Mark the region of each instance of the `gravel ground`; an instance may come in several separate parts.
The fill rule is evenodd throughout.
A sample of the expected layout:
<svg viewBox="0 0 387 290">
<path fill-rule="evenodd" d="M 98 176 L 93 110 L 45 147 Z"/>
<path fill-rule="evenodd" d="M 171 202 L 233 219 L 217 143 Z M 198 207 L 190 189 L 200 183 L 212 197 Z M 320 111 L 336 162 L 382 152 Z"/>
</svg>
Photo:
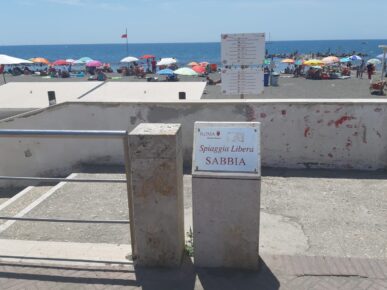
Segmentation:
<svg viewBox="0 0 387 290">
<path fill-rule="evenodd" d="M 343 257 L 387 258 L 387 183 L 386 172 L 363 172 L 308 170 L 265 170 L 262 182 L 261 207 L 260 252 L 270 254 L 294 254 Z M 25 216 L 100 219 L 128 219 L 126 191 L 125 184 L 80 184 L 68 183 Z M 36 240 L 126 244 L 130 241 L 128 225 L 85 225 L 17 222 L 1 234 L 0 238 Z M 192 223 L 192 203 L 191 176 L 187 174 L 184 178 L 185 200 L 185 222 L 187 232 Z M 99 174 L 95 175 L 85 174 L 77 177 L 92 177 L 124 178 L 122 174 Z"/>
</svg>

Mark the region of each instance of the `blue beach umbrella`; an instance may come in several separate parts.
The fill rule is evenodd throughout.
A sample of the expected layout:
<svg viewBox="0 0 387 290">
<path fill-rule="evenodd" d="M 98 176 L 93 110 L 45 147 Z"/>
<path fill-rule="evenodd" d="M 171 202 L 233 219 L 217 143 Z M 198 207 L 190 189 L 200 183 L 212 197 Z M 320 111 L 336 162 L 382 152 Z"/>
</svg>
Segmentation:
<svg viewBox="0 0 387 290">
<path fill-rule="evenodd" d="M 351 61 L 352 60 L 354 61 L 358 60 L 362 60 L 363 59 L 359 56 L 357 55 L 353 55 L 349 57 Z"/>
<path fill-rule="evenodd" d="M 157 74 L 162 75 L 174 75 L 174 71 L 170 69 L 164 69 L 159 71 L 158 70 Z"/>
<path fill-rule="evenodd" d="M 344 57 L 346 58 L 341 58 L 340 61 L 340 63 L 344 63 L 349 62 L 352 60 L 348 57 Z"/>
</svg>

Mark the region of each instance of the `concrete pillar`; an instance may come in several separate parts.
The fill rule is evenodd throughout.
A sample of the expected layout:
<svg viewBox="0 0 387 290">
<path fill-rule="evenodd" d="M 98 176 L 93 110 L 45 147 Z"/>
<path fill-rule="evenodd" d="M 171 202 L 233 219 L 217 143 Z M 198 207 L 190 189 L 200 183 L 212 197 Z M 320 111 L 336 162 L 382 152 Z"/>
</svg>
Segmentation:
<svg viewBox="0 0 387 290">
<path fill-rule="evenodd" d="M 256 122 L 195 122 L 192 179 L 193 219 L 194 264 L 203 267 L 213 267 L 255 270 L 259 269 L 259 236 L 261 169 L 260 160 L 260 124 Z"/>
<path fill-rule="evenodd" d="M 192 177 L 193 219 L 194 254 L 195 265 L 203 267 L 218 267 L 257 270 L 259 266 L 259 227 L 260 205 L 260 179 L 254 174 L 240 174 L 238 177 L 234 174 L 229 176 L 216 173 L 195 173 Z"/>
<path fill-rule="evenodd" d="M 181 124 L 139 124 L 129 135 L 133 201 L 134 228 L 136 255 L 136 264 L 143 266 L 162 266 L 171 267 L 180 265 L 184 249 L 184 215 L 183 192 L 183 169 Z"/>
</svg>

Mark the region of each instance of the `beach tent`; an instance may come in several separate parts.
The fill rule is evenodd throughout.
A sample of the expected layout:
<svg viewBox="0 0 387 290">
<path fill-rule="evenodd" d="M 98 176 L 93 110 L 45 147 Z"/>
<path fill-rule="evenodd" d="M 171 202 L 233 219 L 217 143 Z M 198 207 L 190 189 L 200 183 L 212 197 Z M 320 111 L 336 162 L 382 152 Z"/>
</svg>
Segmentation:
<svg viewBox="0 0 387 290">
<path fill-rule="evenodd" d="M 185 67 L 181 68 L 180 68 L 174 71 L 174 73 L 178 75 L 193 76 L 198 76 L 198 73 L 193 70 L 193 69 Z"/>
<path fill-rule="evenodd" d="M 177 60 L 174 58 L 162 58 L 158 63 L 157 61 L 157 66 L 166 66 L 177 63 Z"/>
<path fill-rule="evenodd" d="M 28 60 L 23 59 L 10 56 L 2 54 L 0 54 L 0 65 L 8 65 L 25 64 L 31 64 L 32 62 Z M 4 83 L 6 83 L 6 81 L 5 76 L 3 71 L 3 75 Z"/>
</svg>

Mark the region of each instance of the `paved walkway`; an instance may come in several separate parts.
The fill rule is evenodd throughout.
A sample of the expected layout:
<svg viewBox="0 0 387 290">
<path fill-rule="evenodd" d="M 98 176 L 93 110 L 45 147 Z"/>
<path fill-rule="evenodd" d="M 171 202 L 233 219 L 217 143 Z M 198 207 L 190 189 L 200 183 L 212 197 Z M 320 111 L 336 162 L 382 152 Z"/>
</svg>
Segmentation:
<svg viewBox="0 0 387 290">
<path fill-rule="evenodd" d="M 387 260 L 344 258 L 337 258 L 304 256 L 262 255 L 261 271 L 257 272 L 211 269 L 198 269 L 193 266 L 191 260 L 187 258 L 180 269 L 144 269 L 134 268 L 132 264 L 117 266 L 89 267 L 23 264 L 0 262 L 0 289 L 130 289 L 157 290 L 161 289 L 170 290 L 176 289 L 185 290 L 206 289 L 204 290 L 259 289 L 271 290 L 278 289 L 300 290 L 337 289 L 349 289 L 353 290 L 368 289 L 387 289 Z"/>
</svg>

